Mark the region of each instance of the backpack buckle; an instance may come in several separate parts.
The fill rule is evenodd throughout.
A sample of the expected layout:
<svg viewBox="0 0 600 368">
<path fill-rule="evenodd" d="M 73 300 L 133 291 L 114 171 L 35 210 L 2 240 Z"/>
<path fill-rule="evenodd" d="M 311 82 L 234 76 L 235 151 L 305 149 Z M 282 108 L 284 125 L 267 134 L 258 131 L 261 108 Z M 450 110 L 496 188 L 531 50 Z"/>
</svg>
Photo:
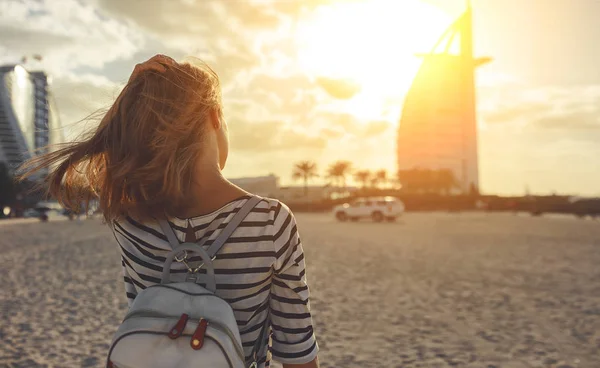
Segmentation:
<svg viewBox="0 0 600 368">
<path fill-rule="evenodd" d="M 185 280 L 186 282 L 190 282 L 197 283 L 198 281 L 198 274 L 194 273 L 188 273 Z"/>
<path fill-rule="evenodd" d="M 175 261 L 179 262 L 180 263 L 186 261 L 188 256 L 187 250 L 184 250 L 183 252 L 183 256 L 180 256 L 181 253 L 178 254 L 174 257 Z"/>
</svg>

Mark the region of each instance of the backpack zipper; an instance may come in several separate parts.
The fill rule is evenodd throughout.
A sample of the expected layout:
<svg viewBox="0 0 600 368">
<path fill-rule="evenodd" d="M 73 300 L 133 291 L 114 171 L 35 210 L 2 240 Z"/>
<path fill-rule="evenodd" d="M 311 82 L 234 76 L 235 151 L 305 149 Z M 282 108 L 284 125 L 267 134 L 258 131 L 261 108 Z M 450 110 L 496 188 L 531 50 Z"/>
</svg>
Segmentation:
<svg viewBox="0 0 600 368">
<path fill-rule="evenodd" d="M 114 366 L 110 360 L 113 351 L 117 343 L 124 338 L 136 334 L 144 334 L 163 335 L 167 335 L 167 333 L 154 331 L 143 330 L 139 331 L 132 331 L 119 336 L 111 346 L 108 354 L 106 367 L 110 368 Z M 226 360 L 229 367 L 234 368 L 233 365 L 221 343 L 214 338 L 209 336 L 204 337 L 208 339 L 213 341 L 219 348 L 222 352 Z M 183 336 L 191 336 L 187 334 Z M 242 358 L 242 360 L 245 365 L 245 362 Z"/>
<path fill-rule="evenodd" d="M 206 319 L 206 320 L 210 326 L 225 333 L 232 341 L 238 355 L 242 361 L 246 361 L 245 360 L 244 354 L 236 340 L 235 336 L 231 330 L 226 326 L 218 322 L 213 321 Z M 148 310 L 137 310 L 127 314 L 123 322 L 131 318 L 139 317 L 162 318 L 173 319 L 177 319 L 179 318 L 154 311 Z"/>
<path fill-rule="evenodd" d="M 192 296 L 213 296 L 222 299 L 212 293 L 208 292 L 197 293 L 193 293 L 186 291 L 173 287 L 168 284 L 155 284 L 157 285 L 152 285 L 146 288 L 146 289 L 155 288 L 167 288 L 173 290 Z"/>
</svg>

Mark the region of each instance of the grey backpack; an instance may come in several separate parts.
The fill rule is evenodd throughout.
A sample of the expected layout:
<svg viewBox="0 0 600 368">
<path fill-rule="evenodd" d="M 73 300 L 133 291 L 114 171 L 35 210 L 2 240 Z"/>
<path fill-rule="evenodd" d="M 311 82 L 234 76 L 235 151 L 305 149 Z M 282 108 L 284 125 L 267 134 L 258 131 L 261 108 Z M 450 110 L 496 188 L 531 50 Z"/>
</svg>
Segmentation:
<svg viewBox="0 0 600 368">
<path fill-rule="evenodd" d="M 173 249 L 165 258 L 161 283 L 142 290 L 136 297 L 113 339 L 107 358 L 107 368 L 161 368 L 172 367 L 185 368 L 189 367 L 232 368 L 246 368 L 245 358 L 240 335 L 232 308 L 228 303 L 214 294 L 216 288 L 213 261 L 218 252 L 240 223 L 259 202 L 261 198 L 253 196 L 239 210 L 206 251 L 202 246 L 206 239 L 199 243 L 180 243 L 166 220 L 158 221 Z M 188 274 L 185 282 L 170 283 L 170 267 L 174 260 L 185 264 L 188 269 Z M 253 362 L 248 366 L 253 368 L 258 366 L 258 359 L 268 322 L 263 327 L 252 352 Z M 188 252 L 200 255 L 202 263 L 195 266 L 189 264 Z M 198 273 L 201 267 L 206 267 L 206 276 Z M 203 277 L 206 287 L 197 284 Z"/>
</svg>

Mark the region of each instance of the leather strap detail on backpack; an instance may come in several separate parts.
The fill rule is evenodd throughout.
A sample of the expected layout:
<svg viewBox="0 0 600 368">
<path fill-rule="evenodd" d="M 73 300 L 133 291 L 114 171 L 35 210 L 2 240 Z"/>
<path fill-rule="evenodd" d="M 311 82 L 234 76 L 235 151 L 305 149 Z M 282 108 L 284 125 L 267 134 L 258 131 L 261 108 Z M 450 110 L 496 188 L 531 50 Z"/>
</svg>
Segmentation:
<svg viewBox="0 0 600 368">
<path fill-rule="evenodd" d="M 184 330 L 186 325 L 189 318 L 188 314 L 183 313 L 180 318 L 174 327 L 170 330 L 168 335 L 170 339 L 175 339 L 181 336 Z"/>
<path fill-rule="evenodd" d="M 191 338 L 190 344 L 192 348 L 192 349 L 197 350 L 201 349 L 203 345 L 206 331 L 208 324 L 207 320 L 203 318 L 201 318 L 197 327 L 194 333 Z"/>
</svg>

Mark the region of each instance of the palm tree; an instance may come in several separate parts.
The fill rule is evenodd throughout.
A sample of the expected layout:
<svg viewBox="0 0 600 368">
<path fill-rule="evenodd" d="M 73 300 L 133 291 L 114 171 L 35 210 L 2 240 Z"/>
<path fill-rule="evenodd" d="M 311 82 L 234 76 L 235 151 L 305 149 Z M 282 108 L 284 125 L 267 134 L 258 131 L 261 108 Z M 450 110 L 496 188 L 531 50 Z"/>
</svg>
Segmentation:
<svg viewBox="0 0 600 368">
<path fill-rule="evenodd" d="M 417 169 L 407 169 L 403 170 L 398 170 L 398 180 L 402 187 L 403 191 L 414 193 L 418 192 L 420 188 L 419 182 L 418 171 Z"/>
<path fill-rule="evenodd" d="M 318 177 L 317 171 L 317 167 L 316 163 L 309 161 L 302 161 L 295 164 L 292 176 L 294 179 L 298 180 L 302 179 L 304 183 L 304 195 L 307 196 L 308 194 L 308 184 L 309 180 L 313 178 Z"/>
<path fill-rule="evenodd" d="M 434 176 L 434 172 L 430 169 L 412 168 L 414 169 L 400 170 L 398 173 L 398 178 L 404 191 L 416 193 L 421 192 L 430 192 L 436 188 L 434 188 L 435 184 L 433 180 Z"/>
<path fill-rule="evenodd" d="M 342 186 L 345 192 L 346 186 L 346 178 L 350 173 L 352 169 L 351 163 L 347 161 L 339 161 L 334 163 L 328 168 L 327 173 L 327 177 L 328 177 L 338 182 Z"/>
<path fill-rule="evenodd" d="M 436 186 L 439 191 L 447 195 L 449 194 L 451 190 L 458 187 L 458 183 L 453 172 L 448 169 L 441 169 L 436 172 Z"/>
<path fill-rule="evenodd" d="M 369 180 L 372 188 L 378 188 L 378 187 L 380 183 L 379 179 L 375 176 L 371 176 Z"/>
<path fill-rule="evenodd" d="M 373 181 L 375 185 L 382 184 L 385 186 L 388 182 L 387 172 L 385 169 L 381 169 L 376 172 L 373 178 Z"/>
<path fill-rule="evenodd" d="M 362 186 L 364 190 L 371 178 L 371 172 L 367 170 L 360 170 L 356 172 L 355 171 L 354 177 L 356 181 L 362 183 Z"/>
</svg>

